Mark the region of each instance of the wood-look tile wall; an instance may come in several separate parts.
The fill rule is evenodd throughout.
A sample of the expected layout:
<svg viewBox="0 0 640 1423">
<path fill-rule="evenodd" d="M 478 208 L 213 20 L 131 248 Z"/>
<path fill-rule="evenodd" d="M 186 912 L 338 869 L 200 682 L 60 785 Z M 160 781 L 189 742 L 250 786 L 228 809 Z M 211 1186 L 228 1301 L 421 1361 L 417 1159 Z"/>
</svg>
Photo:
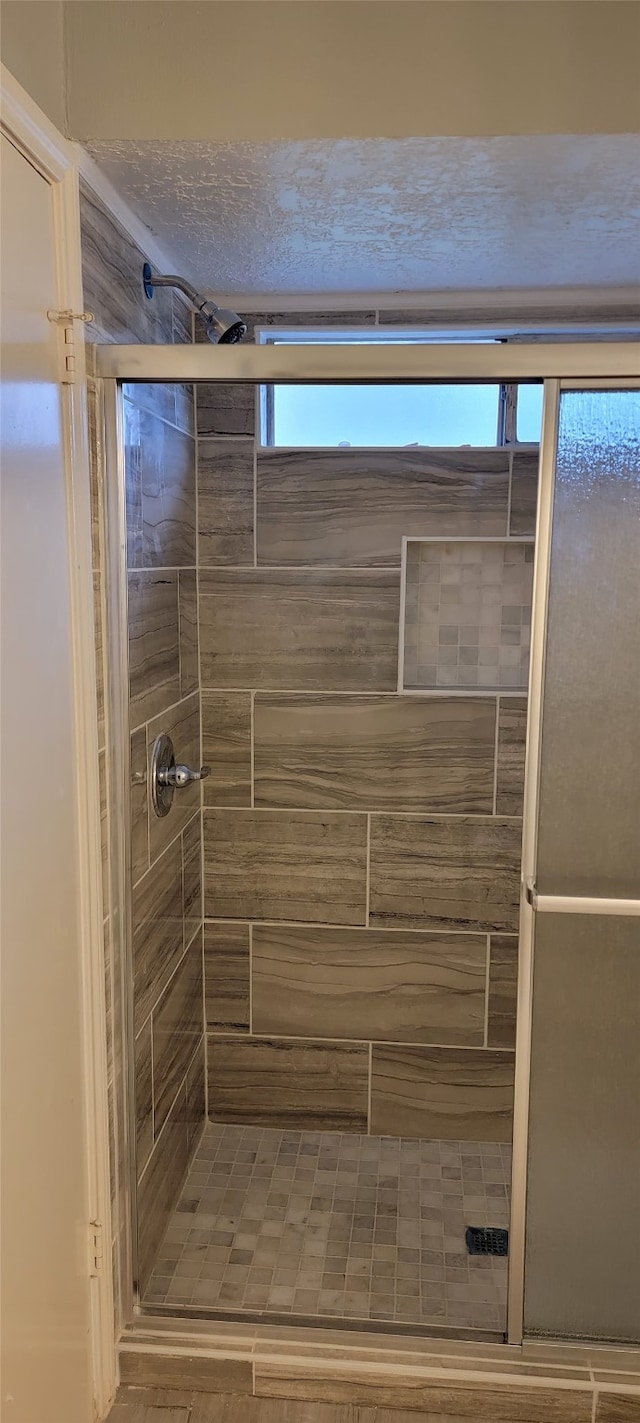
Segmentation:
<svg viewBox="0 0 640 1423">
<path fill-rule="evenodd" d="M 172 737 L 178 761 L 198 766 L 201 754 L 201 717 L 198 663 L 196 477 L 193 407 L 187 393 L 129 385 L 123 391 L 126 476 L 132 811 L 132 895 L 135 1061 L 140 1281 L 143 1289 L 188 1163 L 198 1123 L 192 1120 L 191 1101 L 204 1117 L 202 896 L 201 891 L 201 790 L 198 783 L 176 793 L 170 815 L 156 818 L 147 793 L 154 742 L 163 731 Z M 191 1083 L 202 1072 L 201 1089 L 195 1096 Z"/>
<path fill-rule="evenodd" d="M 143 1284 L 184 1177 L 205 1115 L 201 865 L 201 798 L 197 787 L 180 793 L 170 817 L 159 821 L 150 812 L 147 793 L 149 756 L 159 730 L 171 733 L 180 759 L 198 764 L 201 750 L 196 561 L 196 488 L 193 390 L 186 386 L 136 386 L 127 388 L 124 401 L 130 666 L 132 863 L 137 1175 L 139 1179 L 140 1265 Z M 123 947 L 113 928 L 110 847 L 111 802 L 108 667 L 104 634 L 107 613 L 100 386 L 90 380 L 89 395 L 96 634 L 105 921 L 105 986 L 107 1005 L 114 1287 L 117 1326 L 130 1283 L 126 1074 L 121 990 Z M 189 309 L 175 293 L 159 289 L 150 303 L 142 296 L 141 271 L 145 256 L 87 186 L 81 192 L 81 222 L 85 305 L 96 317 L 88 331 L 91 340 L 153 343 L 191 340 Z"/>
<path fill-rule="evenodd" d="M 401 536 L 518 536 L 535 532 L 536 452 L 503 450 L 261 450 L 254 393 L 249 387 L 200 385 L 197 389 L 199 612 L 203 755 L 213 769 L 204 791 L 205 996 L 208 1039 L 209 1114 L 214 1120 L 416 1136 L 508 1141 L 511 1131 L 519 879 L 526 698 L 506 695 L 397 694 Z M 250 325 L 295 323 L 303 317 L 271 315 Z"/>
</svg>

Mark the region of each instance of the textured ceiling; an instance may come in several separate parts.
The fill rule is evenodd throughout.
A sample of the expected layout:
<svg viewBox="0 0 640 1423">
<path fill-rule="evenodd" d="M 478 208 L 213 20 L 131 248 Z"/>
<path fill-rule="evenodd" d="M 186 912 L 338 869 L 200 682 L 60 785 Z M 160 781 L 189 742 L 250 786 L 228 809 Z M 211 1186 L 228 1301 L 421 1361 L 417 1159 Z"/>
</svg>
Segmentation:
<svg viewBox="0 0 640 1423">
<path fill-rule="evenodd" d="M 193 281 L 226 294 L 396 292 L 627 285 L 637 282 L 640 269 L 640 141 L 636 135 L 507 137 L 479 140 L 454 138 L 253 144 L 173 141 L 101 141 L 85 145 L 121 195 L 172 255 L 178 268 Z"/>
</svg>

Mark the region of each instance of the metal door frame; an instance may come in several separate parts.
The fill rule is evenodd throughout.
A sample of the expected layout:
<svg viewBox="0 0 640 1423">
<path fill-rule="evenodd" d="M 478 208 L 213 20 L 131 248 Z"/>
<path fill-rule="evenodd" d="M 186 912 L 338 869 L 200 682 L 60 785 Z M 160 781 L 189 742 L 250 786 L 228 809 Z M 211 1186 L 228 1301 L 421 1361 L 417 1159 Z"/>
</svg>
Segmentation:
<svg viewBox="0 0 640 1423">
<path fill-rule="evenodd" d="M 104 384 L 107 502 L 109 511 L 110 655 L 116 754 L 113 787 L 124 814 L 115 853 L 128 992 L 123 991 L 123 1021 L 129 1026 L 124 1046 L 129 1092 L 129 1160 L 132 1279 L 128 1282 L 134 1307 L 137 1264 L 135 1125 L 133 1090 L 131 887 L 127 864 L 130 831 L 129 779 L 125 772 L 129 734 L 125 500 L 121 405 L 123 383 L 140 383 L 361 384 L 516 382 L 545 382 L 536 539 L 524 800 L 516 1038 L 507 1331 L 507 1345 L 523 1343 L 525 1234 L 532 1005 L 534 915 L 542 911 L 589 912 L 592 902 L 535 895 L 535 869 L 548 587 L 560 391 L 575 389 L 640 388 L 640 341 L 600 341 L 476 344 L 284 345 L 104 345 L 96 348 L 96 372 Z M 599 913 L 640 913 L 640 901 L 597 900 Z"/>
<path fill-rule="evenodd" d="M 640 389 L 638 378 L 605 379 L 578 380 L 570 378 L 545 381 L 535 556 L 527 741 L 525 759 L 521 893 L 519 928 L 519 959 L 516 1031 L 516 1062 L 514 1099 L 513 1150 L 507 1321 L 507 1343 L 520 1344 L 523 1338 L 525 1273 L 526 1214 L 535 923 L 536 914 L 543 912 L 582 914 L 640 916 L 640 899 L 620 899 L 579 896 L 539 895 L 536 882 L 542 730 L 549 588 L 560 397 L 565 390 Z"/>
</svg>

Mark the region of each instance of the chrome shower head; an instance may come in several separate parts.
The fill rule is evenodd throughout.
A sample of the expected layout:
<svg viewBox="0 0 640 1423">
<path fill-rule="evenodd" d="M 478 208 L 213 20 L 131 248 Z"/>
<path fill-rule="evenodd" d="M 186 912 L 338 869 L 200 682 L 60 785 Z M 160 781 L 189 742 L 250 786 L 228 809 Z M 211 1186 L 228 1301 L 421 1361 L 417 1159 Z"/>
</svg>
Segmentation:
<svg viewBox="0 0 640 1423">
<path fill-rule="evenodd" d="M 220 308 L 212 300 L 206 299 L 201 306 L 195 303 L 199 313 L 206 325 L 208 338 L 214 343 L 223 344 L 233 344 L 242 340 L 246 333 L 247 329 L 246 325 L 236 313 L 229 309 Z"/>
<path fill-rule="evenodd" d="M 154 275 L 149 262 L 143 265 L 143 286 L 146 297 L 152 299 L 155 286 L 170 287 L 178 289 L 186 296 L 205 323 L 209 340 L 218 344 L 233 344 L 242 340 L 247 330 L 246 323 L 233 311 L 218 307 L 213 300 L 200 293 L 186 280 L 174 275 Z"/>
</svg>

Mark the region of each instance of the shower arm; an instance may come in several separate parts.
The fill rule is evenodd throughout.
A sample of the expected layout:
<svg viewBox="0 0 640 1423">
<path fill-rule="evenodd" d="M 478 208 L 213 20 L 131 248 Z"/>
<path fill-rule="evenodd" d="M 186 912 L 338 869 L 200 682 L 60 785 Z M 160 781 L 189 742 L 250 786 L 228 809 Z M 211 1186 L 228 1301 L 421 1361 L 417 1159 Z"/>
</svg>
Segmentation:
<svg viewBox="0 0 640 1423">
<path fill-rule="evenodd" d="M 155 287 L 174 288 L 181 292 L 204 322 L 209 340 L 223 344 L 233 344 L 243 339 L 247 330 L 246 322 L 233 310 L 221 307 L 211 298 L 198 291 L 193 285 L 180 276 L 173 274 L 154 274 L 149 263 L 145 262 L 143 266 L 143 288 L 147 298 L 152 299 Z"/>
<path fill-rule="evenodd" d="M 148 296 L 153 293 L 146 291 L 147 286 L 151 288 L 158 287 L 168 287 L 178 289 L 190 301 L 197 310 L 201 311 L 203 306 L 209 305 L 217 308 L 215 303 L 201 293 L 193 286 L 183 278 L 177 275 L 159 275 L 149 274 L 145 271 L 144 277 L 145 291 Z"/>
</svg>

